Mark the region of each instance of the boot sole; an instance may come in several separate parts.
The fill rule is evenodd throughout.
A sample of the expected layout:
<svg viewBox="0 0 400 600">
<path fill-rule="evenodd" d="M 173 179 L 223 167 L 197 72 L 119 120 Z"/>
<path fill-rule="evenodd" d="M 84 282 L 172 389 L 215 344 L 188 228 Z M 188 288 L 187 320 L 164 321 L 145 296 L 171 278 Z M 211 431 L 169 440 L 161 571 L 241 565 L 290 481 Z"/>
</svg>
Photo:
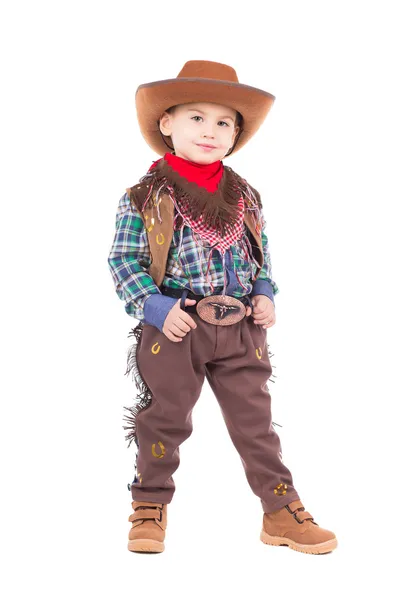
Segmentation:
<svg viewBox="0 0 400 600">
<path fill-rule="evenodd" d="M 159 553 L 164 551 L 165 547 L 164 543 L 159 541 L 148 539 L 137 539 L 133 540 L 129 540 L 128 545 L 128 550 L 135 552 L 142 552 Z"/>
<path fill-rule="evenodd" d="M 260 537 L 260 539 L 263 543 L 275 546 L 287 546 L 292 549 L 300 552 L 312 554 L 322 554 L 330 552 L 337 547 L 337 539 L 336 537 L 321 543 L 310 545 L 300 544 L 288 538 L 275 536 L 271 536 L 262 530 Z"/>
</svg>

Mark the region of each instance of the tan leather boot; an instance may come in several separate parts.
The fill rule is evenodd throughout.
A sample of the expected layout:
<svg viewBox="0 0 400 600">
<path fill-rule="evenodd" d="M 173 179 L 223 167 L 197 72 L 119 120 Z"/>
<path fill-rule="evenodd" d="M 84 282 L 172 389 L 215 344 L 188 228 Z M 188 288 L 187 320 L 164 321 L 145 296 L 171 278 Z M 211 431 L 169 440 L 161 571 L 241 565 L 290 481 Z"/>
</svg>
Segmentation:
<svg viewBox="0 0 400 600">
<path fill-rule="evenodd" d="M 260 538 L 263 543 L 280 546 L 281 545 L 286 545 L 290 548 L 304 553 L 319 554 L 328 553 L 337 547 L 337 540 L 334 533 L 318 526 L 313 519 L 312 515 L 305 510 L 301 501 L 295 500 L 277 511 L 263 515 L 263 526 Z"/>
<path fill-rule="evenodd" d="M 167 504 L 144 501 L 132 501 L 133 514 L 130 515 L 128 520 L 133 523 L 129 535 L 128 550 L 136 552 L 144 552 L 159 553 L 164 551 L 165 530 L 167 525 Z"/>
</svg>

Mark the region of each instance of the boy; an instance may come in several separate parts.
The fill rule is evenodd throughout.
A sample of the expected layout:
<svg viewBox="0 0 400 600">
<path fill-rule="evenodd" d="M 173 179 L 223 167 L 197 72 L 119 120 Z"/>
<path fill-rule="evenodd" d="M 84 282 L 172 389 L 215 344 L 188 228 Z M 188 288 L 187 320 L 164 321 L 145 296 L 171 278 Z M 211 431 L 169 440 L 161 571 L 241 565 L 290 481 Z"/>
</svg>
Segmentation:
<svg viewBox="0 0 400 600">
<path fill-rule="evenodd" d="M 136 105 L 140 129 L 149 146 L 162 157 L 153 163 L 137 185 L 127 189 L 119 204 L 114 242 L 108 259 L 118 295 L 124 300 L 127 313 L 140 321 L 133 331 L 136 341 L 129 352 L 127 373 L 134 372 L 140 400 L 129 410 L 127 439 L 134 440 L 137 446 L 134 481 L 128 486 L 133 499 L 128 549 L 137 552 L 163 552 L 167 520 L 167 506 L 176 491 L 172 475 L 179 466 L 179 446 L 192 432 L 191 415 L 206 376 L 218 401 L 231 438 L 241 457 L 249 485 L 261 501 L 264 514 L 260 540 L 271 545 L 286 545 L 295 550 L 315 554 L 330 552 L 338 545 L 334 533 L 319 527 L 304 507 L 294 486 L 291 473 L 283 463 L 280 441 L 271 421 L 271 398 L 266 383 L 272 373 L 266 342 L 266 329 L 275 323 L 274 295 L 279 291 L 272 278 L 271 263 L 260 194 L 233 170 L 222 163 L 222 158 L 241 148 L 259 128 L 273 104 L 274 96 L 262 90 L 239 83 L 236 73 L 230 66 L 208 61 L 187 61 L 177 78 L 140 85 L 136 93 Z"/>
</svg>

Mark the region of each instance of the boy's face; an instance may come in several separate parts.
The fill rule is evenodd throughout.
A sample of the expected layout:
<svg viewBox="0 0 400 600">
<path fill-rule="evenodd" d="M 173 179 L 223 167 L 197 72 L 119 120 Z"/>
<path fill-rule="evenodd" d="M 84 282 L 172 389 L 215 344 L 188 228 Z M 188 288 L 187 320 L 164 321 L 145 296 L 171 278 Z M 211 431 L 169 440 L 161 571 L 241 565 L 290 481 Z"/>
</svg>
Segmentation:
<svg viewBox="0 0 400 600">
<path fill-rule="evenodd" d="M 236 110 L 226 106 L 207 102 L 196 102 L 177 105 L 173 114 L 163 113 L 160 119 L 160 130 L 164 136 L 171 136 L 172 141 L 176 155 L 191 161 L 203 164 L 209 164 L 218 160 L 222 160 L 234 143 L 235 137 L 239 130 L 239 126 L 235 126 Z M 203 148 L 201 144 L 210 145 L 214 148 Z"/>
</svg>

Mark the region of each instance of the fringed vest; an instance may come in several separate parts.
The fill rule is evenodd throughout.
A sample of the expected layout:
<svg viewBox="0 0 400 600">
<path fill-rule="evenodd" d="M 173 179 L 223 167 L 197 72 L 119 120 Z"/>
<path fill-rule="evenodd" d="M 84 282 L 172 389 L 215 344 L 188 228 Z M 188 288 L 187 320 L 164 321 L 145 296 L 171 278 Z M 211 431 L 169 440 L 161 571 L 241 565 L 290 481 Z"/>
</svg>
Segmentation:
<svg viewBox="0 0 400 600">
<path fill-rule="evenodd" d="M 140 179 L 138 184 L 126 189 L 132 205 L 136 207 L 144 223 L 148 238 L 151 260 L 148 272 L 158 287 L 162 284 L 165 274 L 169 250 L 175 229 L 182 230 L 185 224 L 177 208 L 177 199 L 190 197 L 191 202 L 195 202 L 197 193 L 213 195 L 194 184 L 182 179 L 161 160 L 158 168 L 150 169 L 147 174 Z M 263 217 L 260 194 L 242 178 L 226 165 L 218 194 L 229 194 L 230 201 L 235 198 L 244 198 L 244 222 L 246 226 L 243 236 L 236 242 L 242 244 L 249 261 L 253 261 L 256 266 L 254 280 L 258 277 L 264 262 L 261 234 Z"/>
</svg>

